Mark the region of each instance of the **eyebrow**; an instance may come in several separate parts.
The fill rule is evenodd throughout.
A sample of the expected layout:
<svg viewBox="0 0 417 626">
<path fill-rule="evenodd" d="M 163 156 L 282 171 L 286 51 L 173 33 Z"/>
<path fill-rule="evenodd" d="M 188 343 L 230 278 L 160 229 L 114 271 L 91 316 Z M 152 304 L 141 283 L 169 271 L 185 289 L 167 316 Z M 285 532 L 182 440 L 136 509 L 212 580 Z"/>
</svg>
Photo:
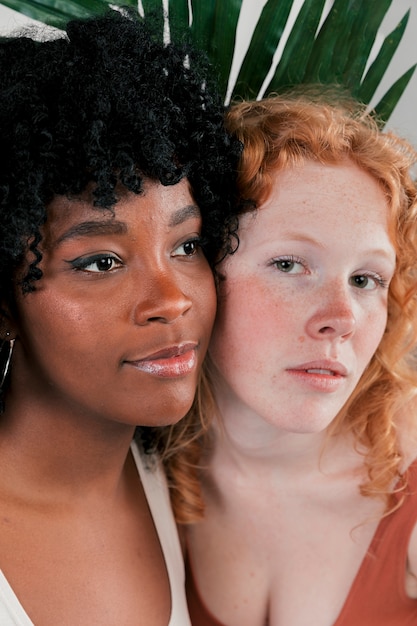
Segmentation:
<svg viewBox="0 0 417 626">
<path fill-rule="evenodd" d="M 82 222 L 71 227 L 60 236 L 56 242 L 56 246 L 68 240 L 80 237 L 90 237 L 102 235 L 119 235 L 126 234 L 128 229 L 126 223 L 113 219 L 106 221 L 90 221 Z M 188 205 L 175 211 L 170 217 L 168 225 L 171 228 L 180 225 L 189 219 L 202 217 L 198 205 Z"/>
<path fill-rule="evenodd" d="M 323 249 L 327 247 L 321 243 L 314 238 L 307 235 L 302 235 L 295 233 L 285 233 L 294 241 L 298 241 L 304 243 L 311 244 Z M 392 261 L 392 257 L 391 252 L 383 248 L 377 248 L 369 248 L 368 252 L 373 255 L 377 255 L 385 258 Z"/>
<path fill-rule="evenodd" d="M 325 249 L 325 245 L 313 237 L 296 231 L 281 231 L 280 236 L 280 242 L 291 243 L 304 243 L 315 246 L 322 249 Z M 271 234 L 267 232 L 264 239 L 261 239 L 258 245 L 268 244 L 275 241 L 275 238 L 271 238 Z"/>
<path fill-rule="evenodd" d="M 303 243 L 314 246 L 322 250 L 326 250 L 326 245 L 319 241 L 317 239 L 306 234 L 295 231 L 282 231 L 280 234 L 280 243 Z M 378 256 L 382 258 L 382 257 L 391 262 L 393 259 L 391 252 L 383 248 L 371 248 L 368 250 L 369 254 Z M 266 238 L 268 239 L 261 240 L 258 244 L 260 246 L 271 243 L 272 239 Z M 269 237 L 268 232 L 266 237 Z"/>
<path fill-rule="evenodd" d="M 191 205 L 191 204 L 176 210 L 170 218 L 168 226 L 170 227 L 178 226 L 187 220 L 193 218 L 201 218 L 201 213 L 199 207 L 196 205 Z"/>
<path fill-rule="evenodd" d="M 313 237 L 302 233 L 298 233 L 297 231 L 288 231 L 284 232 L 284 236 L 293 241 L 310 244 L 316 246 L 320 248 L 325 248 L 324 244 Z"/>
<path fill-rule="evenodd" d="M 56 244 L 57 245 L 70 239 L 87 236 L 93 236 L 115 234 L 125 234 L 127 231 L 126 223 L 115 220 L 103 221 L 90 221 L 82 222 L 71 227 L 66 231 L 57 239 Z"/>
</svg>

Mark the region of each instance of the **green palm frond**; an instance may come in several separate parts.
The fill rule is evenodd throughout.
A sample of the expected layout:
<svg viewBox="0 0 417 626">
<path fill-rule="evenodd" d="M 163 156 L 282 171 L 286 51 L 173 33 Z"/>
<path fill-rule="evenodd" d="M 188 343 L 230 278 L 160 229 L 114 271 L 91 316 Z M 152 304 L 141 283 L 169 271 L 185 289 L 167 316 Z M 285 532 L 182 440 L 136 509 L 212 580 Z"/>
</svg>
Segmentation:
<svg viewBox="0 0 417 626">
<path fill-rule="evenodd" d="M 170 26 L 173 33 L 178 33 L 187 32 L 189 28 L 190 24 L 190 18 L 189 11 L 188 0 L 169 0 L 168 9 L 170 17 Z"/>
<path fill-rule="evenodd" d="M 370 101 L 382 79 L 385 70 L 391 61 L 404 33 L 410 14 L 409 10 L 396 27 L 385 39 L 376 59 L 369 68 L 364 78 L 361 83 L 357 93 L 358 97 L 362 99 L 366 102 Z"/>
<path fill-rule="evenodd" d="M 37 20 L 58 28 L 62 28 L 69 19 L 86 17 L 102 13 L 109 8 L 110 3 L 103 0 L 87 0 L 83 1 L 73 0 L 36 0 L 32 1 L 6 0 L 2 4 L 33 19 Z"/>
<path fill-rule="evenodd" d="M 238 21 L 242 4 L 242 0 L 228 0 L 224 2 L 219 1 L 211 3 L 214 7 L 214 18 L 212 24 L 212 29 L 208 38 L 208 44 L 205 48 L 213 63 L 219 70 L 220 87 L 225 95 L 226 94 L 235 47 L 236 34 Z M 191 3 L 194 8 L 194 14 L 197 6 L 210 5 L 210 2 L 204 2 L 201 0 L 193 0 Z"/>
<path fill-rule="evenodd" d="M 328 81 L 320 81 L 318 77 L 310 77 L 306 76 L 308 61 L 320 47 L 316 45 L 316 34 L 323 11 L 325 0 L 305 0 L 300 10 L 289 36 L 274 75 L 266 89 L 267 92 L 276 91 L 298 84 L 305 82 L 332 82 L 329 74 Z M 318 63 L 314 65 L 318 74 L 323 59 L 318 59 Z M 291 8 L 292 2 L 288 2 L 289 8 Z M 280 4 L 279 0 L 274 3 Z M 268 1 L 272 4 L 272 0 Z"/>
<path fill-rule="evenodd" d="M 335 0 L 325 16 L 325 0 L 304 0 L 287 38 L 282 54 L 266 89 L 262 87 L 270 74 L 274 56 L 296 0 L 267 0 L 255 26 L 246 54 L 238 71 L 236 82 L 232 89 L 231 98 L 257 98 L 263 88 L 265 92 L 277 92 L 301 83 L 338 84 L 364 103 L 369 104 L 393 57 L 404 34 L 409 16 L 408 11 L 393 31 L 385 38 L 375 59 L 370 64 L 370 56 L 382 22 L 393 0 Z M 242 6 L 241 0 L 168 0 L 169 24 L 172 38 L 186 36 L 205 50 L 218 71 L 220 86 L 226 99 L 235 49 L 237 28 Z M 35 19 L 61 28 L 69 19 L 102 13 L 114 3 L 104 0 L 6 0 L 2 4 Z M 414 64 L 398 78 L 374 108 L 382 121 L 387 121 L 413 75 L 416 65 Z M 163 0 L 141 0 L 144 14 L 152 13 L 160 16 L 162 38 L 164 25 Z M 137 0 L 123 0 L 122 5 L 137 7 Z"/>
<path fill-rule="evenodd" d="M 264 7 L 258 21 L 238 75 L 233 94 L 234 97 L 252 98 L 258 95 L 271 65 L 277 48 L 281 40 L 292 6 L 293 1 L 284 1 L 278 2 L 269 0 Z"/>
</svg>

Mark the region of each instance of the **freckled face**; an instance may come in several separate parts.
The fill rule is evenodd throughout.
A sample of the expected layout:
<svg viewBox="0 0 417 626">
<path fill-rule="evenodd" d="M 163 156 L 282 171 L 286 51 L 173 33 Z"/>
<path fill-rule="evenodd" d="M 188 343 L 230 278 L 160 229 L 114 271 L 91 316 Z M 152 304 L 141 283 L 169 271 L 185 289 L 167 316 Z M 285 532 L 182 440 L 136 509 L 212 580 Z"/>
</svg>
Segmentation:
<svg viewBox="0 0 417 626">
<path fill-rule="evenodd" d="M 143 195 L 126 194 L 115 208 L 115 215 L 95 209 L 87 202 L 57 198 L 49 208 L 42 253 L 42 279 L 36 283 L 36 291 L 24 296 L 17 292 L 17 337 L 12 372 L 14 388 L 23 389 L 62 411 L 81 414 L 84 418 L 107 419 L 133 425 L 155 425 L 173 423 L 184 416 L 192 403 L 199 371 L 207 346 L 215 312 L 215 289 L 211 271 L 198 243 L 201 229 L 201 215 L 191 196 L 187 181 L 169 187 L 148 183 Z"/>
<path fill-rule="evenodd" d="M 277 174 L 271 197 L 256 213 L 242 216 L 239 232 L 240 244 L 237 253 L 225 260 L 222 270 L 227 279 L 222 283 L 217 316 L 209 352 L 225 383 L 216 391 L 225 420 L 234 415 L 237 423 L 260 418 L 288 432 L 317 432 L 326 428 L 349 397 L 379 344 L 386 326 L 388 286 L 395 268 L 395 251 L 388 235 L 388 210 L 384 194 L 372 177 L 352 164 L 325 166 L 307 162 L 302 166 Z"/>
</svg>

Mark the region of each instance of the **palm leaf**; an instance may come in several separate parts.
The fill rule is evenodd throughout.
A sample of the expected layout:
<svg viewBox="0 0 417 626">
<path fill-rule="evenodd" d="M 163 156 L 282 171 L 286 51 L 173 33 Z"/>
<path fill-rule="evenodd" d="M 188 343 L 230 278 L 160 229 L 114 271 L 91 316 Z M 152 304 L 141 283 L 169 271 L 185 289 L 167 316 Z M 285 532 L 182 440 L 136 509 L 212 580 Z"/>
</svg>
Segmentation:
<svg viewBox="0 0 417 626">
<path fill-rule="evenodd" d="M 348 81 L 360 81 L 367 60 L 381 22 L 391 3 L 391 0 L 378 0 L 378 3 L 364 2 L 360 0 L 335 0 L 316 38 L 307 66 L 304 81 L 316 83 L 342 83 L 348 86 Z"/>
<path fill-rule="evenodd" d="M 392 0 L 379 0 L 378 5 L 360 0 L 335 0 L 319 31 L 315 31 L 324 8 L 313 1 L 305 0 L 290 34 L 274 75 L 267 89 L 268 93 L 302 83 L 323 84 L 336 84 L 340 85 L 365 104 L 369 103 L 391 60 L 403 35 L 408 19 L 409 11 L 391 34 L 387 36 L 379 53 L 363 79 L 363 75 L 374 43 L 383 19 L 391 5 Z M 412 69 L 398 79 L 387 92 L 377 108 L 378 114 L 386 121 L 391 114 L 413 74 Z"/>
<path fill-rule="evenodd" d="M 192 20 L 190 31 L 191 37 L 195 44 L 205 50 L 218 72 L 221 92 L 225 95 L 227 90 L 235 46 L 236 32 L 242 0 L 205 0 L 191 0 Z"/>
<path fill-rule="evenodd" d="M 374 108 L 375 113 L 380 122 L 382 128 L 391 115 L 397 103 L 408 84 L 417 66 L 417 64 L 415 64 L 394 83 Z"/>
<path fill-rule="evenodd" d="M 174 39 L 178 40 L 188 31 L 190 23 L 190 18 L 188 0 L 169 0 L 168 9 L 169 21 L 171 33 Z"/>
<path fill-rule="evenodd" d="M 164 8 L 161 0 L 142 0 L 142 6 L 144 13 L 145 19 L 147 15 L 152 15 L 155 31 L 155 35 L 161 39 L 159 40 L 164 40 Z"/>
<path fill-rule="evenodd" d="M 316 32 L 322 15 L 325 0 L 306 0 L 302 6 L 290 33 L 274 75 L 267 88 L 267 92 L 278 91 L 282 88 L 297 84 L 304 82 L 306 60 L 310 57 L 314 45 Z"/>
<path fill-rule="evenodd" d="M 215 7 L 213 27 L 209 44 L 207 49 L 210 57 L 215 67 L 218 68 L 219 76 L 219 83 L 221 91 L 225 95 L 227 90 L 235 47 L 237 25 L 243 0 L 229 0 L 226 2 L 223 0 L 214 1 Z"/>
<path fill-rule="evenodd" d="M 352 27 L 352 34 L 349 53 L 345 62 L 343 75 L 346 84 L 355 96 L 358 92 L 362 79 L 371 51 L 373 45 L 384 17 L 391 4 L 391 0 L 386 0 L 380 1 L 376 4 L 369 2 L 364 4 L 362 0 L 357 0 L 358 5 Z"/>
<path fill-rule="evenodd" d="M 30 18 L 37 20 L 54 27 L 63 28 L 70 19 L 87 17 L 100 14 L 106 11 L 112 3 L 111 0 L 10 0 L 5 0 L 1 4 L 25 15 Z M 123 5 L 137 7 L 137 3 L 133 0 L 124 0 Z"/>
<path fill-rule="evenodd" d="M 163 5 L 162 0 L 142 0 L 141 4 L 145 15 L 150 12 L 155 13 L 160 13 L 162 17 L 163 15 Z"/>
<path fill-rule="evenodd" d="M 379 28 L 393 0 L 335 0 L 321 26 L 325 0 L 304 0 L 289 36 L 272 79 L 267 87 L 268 92 L 303 83 L 338 83 L 366 104 L 370 102 L 403 36 L 409 13 L 405 15 L 396 28 L 386 37 L 376 58 L 364 75 Z M 171 35 L 175 39 L 186 36 L 198 46 L 205 49 L 218 71 L 222 93 L 226 96 L 235 48 L 237 26 L 243 0 L 167 0 Z M 258 20 L 237 78 L 232 97 L 257 97 L 269 71 L 293 6 L 296 0 L 267 0 Z M 2 4 L 30 17 L 60 28 L 71 18 L 99 14 L 113 4 L 110 0 L 6 0 Z M 378 114 L 386 121 L 403 93 L 414 71 L 414 66 L 395 81 L 376 107 Z M 145 16 L 152 13 L 160 16 L 162 37 L 164 20 L 162 0 L 142 0 Z M 120 4 L 137 7 L 137 0 L 123 0 Z"/>
<path fill-rule="evenodd" d="M 345 53 L 347 32 L 350 32 L 350 27 L 346 28 L 349 24 L 349 13 L 348 8 L 349 3 L 344 0 L 335 0 L 335 1 L 315 38 L 310 54 L 305 63 L 304 82 L 319 83 L 325 81 L 334 81 L 334 75 L 335 57 L 340 56 L 342 49 Z"/>
<path fill-rule="evenodd" d="M 206 0 L 203 2 L 200 0 L 191 0 L 192 20 L 192 24 L 190 30 L 191 36 L 194 42 L 200 47 L 209 52 L 211 39 L 214 28 L 215 16 L 215 0 Z"/>
<path fill-rule="evenodd" d="M 258 95 L 267 74 L 271 66 L 275 52 L 280 41 L 291 9 L 293 4 L 293 0 L 268 0 L 263 9 L 256 26 L 249 46 L 240 69 L 233 92 L 233 98 L 253 98 Z"/>
<path fill-rule="evenodd" d="M 364 102 L 369 102 L 373 96 L 384 75 L 387 68 L 390 63 L 401 40 L 408 22 L 410 12 L 409 10 L 393 31 L 385 38 L 383 43 L 377 56 L 369 68 L 358 90 L 357 94 L 359 99 Z"/>
</svg>

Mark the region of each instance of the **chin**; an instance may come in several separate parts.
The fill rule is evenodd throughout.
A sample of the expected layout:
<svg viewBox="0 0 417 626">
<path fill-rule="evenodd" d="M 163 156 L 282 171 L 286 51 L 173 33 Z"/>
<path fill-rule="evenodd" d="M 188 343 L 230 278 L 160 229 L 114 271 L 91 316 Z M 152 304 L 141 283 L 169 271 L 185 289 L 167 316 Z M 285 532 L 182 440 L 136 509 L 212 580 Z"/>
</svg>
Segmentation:
<svg viewBox="0 0 417 626">
<path fill-rule="evenodd" d="M 193 400 L 192 398 L 188 404 L 182 404 L 182 406 L 177 408 L 170 407 L 167 411 L 162 414 L 158 412 L 158 415 L 153 418 L 148 415 L 145 424 L 143 421 L 142 425 L 146 426 L 159 427 L 163 427 L 176 424 L 184 418 L 188 412 L 192 405 Z"/>
<path fill-rule="evenodd" d="M 271 420 L 271 424 L 283 431 L 295 434 L 317 434 L 326 430 L 332 422 L 334 418 L 333 413 L 332 417 L 314 414 L 307 415 L 304 413 L 302 418 L 300 419 L 298 415 L 292 419 L 288 416 L 285 422 L 278 420 Z"/>
</svg>

